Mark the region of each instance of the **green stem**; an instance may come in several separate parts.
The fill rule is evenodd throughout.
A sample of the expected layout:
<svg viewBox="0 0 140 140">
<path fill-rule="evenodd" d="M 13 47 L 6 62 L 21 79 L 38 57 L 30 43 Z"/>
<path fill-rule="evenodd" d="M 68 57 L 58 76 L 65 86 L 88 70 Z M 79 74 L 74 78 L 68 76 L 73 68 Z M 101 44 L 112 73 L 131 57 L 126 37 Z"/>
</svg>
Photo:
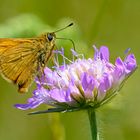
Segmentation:
<svg viewBox="0 0 140 140">
<path fill-rule="evenodd" d="M 89 109 L 88 110 L 88 114 L 90 126 L 91 132 L 92 140 L 98 140 L 98 136 L 97 127 L 96 117 L 95 110 L 91 108 Z"/>
</svg>

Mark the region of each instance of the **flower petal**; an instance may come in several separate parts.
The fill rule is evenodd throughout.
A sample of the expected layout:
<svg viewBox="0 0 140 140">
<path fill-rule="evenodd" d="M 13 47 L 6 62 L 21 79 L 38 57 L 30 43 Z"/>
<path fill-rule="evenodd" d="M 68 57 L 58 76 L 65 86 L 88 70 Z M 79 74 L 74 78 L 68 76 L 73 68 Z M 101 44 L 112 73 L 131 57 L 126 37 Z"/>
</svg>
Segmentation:
<svg viewBox="0 0 140 140">
<path fill-rule="evenodd" d="M 124 62 L 126 67 L 126 73 L 128 74 L 134 70 L 137 66 L 135 56 L 132 54 L 131 54 L 127 56 Z"/>
<path fill-rule="evenodd" d="M 107 47 L 105 46 L 101 46 L 100 51 L 101 57 L 101 61 L 102 59 L 108 61 L 109 61 L 109 51 Z"/>
</svg>

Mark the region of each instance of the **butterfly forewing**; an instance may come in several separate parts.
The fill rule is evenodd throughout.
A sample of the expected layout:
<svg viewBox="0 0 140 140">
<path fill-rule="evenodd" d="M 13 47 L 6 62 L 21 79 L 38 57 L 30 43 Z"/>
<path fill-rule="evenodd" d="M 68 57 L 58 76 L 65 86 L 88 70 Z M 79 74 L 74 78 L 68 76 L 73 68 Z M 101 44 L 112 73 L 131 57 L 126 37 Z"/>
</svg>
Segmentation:
<svg viewBox="0 0 140 140">
<path fill-rule="evenodd" d="M 31 82 L 35 75 L 37 71 L 39 64 L 38 59 L 40 50 L 42 46 L 45 46 L 45 44 L 40 44 L 41 42 L 37 39 L 0 39 L 0 70 L 2 75 L 7 79 L 18 85 L 19 89 L 19 92 L 27 92 L 29 85 L 30 87 Z"/>
</svg>

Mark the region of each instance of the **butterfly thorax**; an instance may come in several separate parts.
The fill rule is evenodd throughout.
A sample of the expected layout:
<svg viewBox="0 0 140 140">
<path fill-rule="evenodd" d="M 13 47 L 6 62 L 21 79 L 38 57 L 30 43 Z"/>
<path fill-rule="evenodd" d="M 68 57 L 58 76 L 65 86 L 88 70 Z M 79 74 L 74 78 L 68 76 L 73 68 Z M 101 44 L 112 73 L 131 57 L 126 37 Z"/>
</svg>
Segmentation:
<svg viewBox="0 0 140 140">
<path fill-rule="evenodd" d="M 38 59 L 42 66 L 46 65 L 46 64 L 50 58 L 52 54 L 53 48 L 54 50 L 55 42 L 55 34 L 53 33 L 47 33 L 38 38 L 41 40 L 37 42 L 39 42 L 38 47 Z"/>
</svg>

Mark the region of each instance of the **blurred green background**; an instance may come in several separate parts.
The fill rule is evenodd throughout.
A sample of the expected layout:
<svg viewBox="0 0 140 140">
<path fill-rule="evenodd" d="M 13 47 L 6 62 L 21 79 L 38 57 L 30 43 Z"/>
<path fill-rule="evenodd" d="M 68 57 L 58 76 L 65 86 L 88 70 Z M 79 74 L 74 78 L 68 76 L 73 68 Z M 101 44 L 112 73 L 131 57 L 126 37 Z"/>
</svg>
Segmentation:
<svg viewBox="0 0 140 140">
<path fill-rule="evenodd" d="M 71 38 L 75 43 L 77 51 L 85 54 L 86 57 L 93 57 L 93 51 L 92 46 L 94 43 L 98 47 L 101 45 L 105 45 L 109 47 L 111 55 L 111 61 L 114 62 L 117 56 L 124 57 L 124 52 L 127 48 L 131 48 L 131 50 L 136 56 L 138 65 L 139 65 L 140 53 L 140 1 L 136 0 L 84 0 L 73 0 L 69 1 L 63 0 L 39 0 L 10 0 L 0 0 L 0 37 L 32 37 L 47 31 L 53 31 L 62 27 L 63 27 L 72 21 L 76 24 L 70 28 L 56 34 L 61 37 Z M 69 113 L 52 114 L 47 114 L 32 116 L 27 115 L 28 111 L 23 111 L 13 108 L 14 103 L 25 103 L 26 99 L 31 96 L 31 93 L 35 85 L 33 85 L 28 94 L 24 95 L 18 94 L 16 88 L 11 84 L 0 78 L 0 91 L 1 95 L 0 102 L 0 140 L 61 140 L 65 137 L 66 140 L 91 140 L 87 115 L 84 111 Z M 104 106 L 97 111 L 98 123 L 99 131 L 101 139 L 108 140 L 139 140 L 140 138 L 140 93 L 139 89 L 140 73 L 139 68 L 128 80 L 116 98 L 114 98 L 112 102 Z M 73 45 L 67 41 L 60 40 L 56 42 L 57 46 L 65 46 L 66 55 L 70 56 L 69 48 Z M 47 107 L 42 105 L 42 106 L 34 110 L 44 109 Z M 65 136 L 63 135 L 65 130 Z"/>
</svg>

